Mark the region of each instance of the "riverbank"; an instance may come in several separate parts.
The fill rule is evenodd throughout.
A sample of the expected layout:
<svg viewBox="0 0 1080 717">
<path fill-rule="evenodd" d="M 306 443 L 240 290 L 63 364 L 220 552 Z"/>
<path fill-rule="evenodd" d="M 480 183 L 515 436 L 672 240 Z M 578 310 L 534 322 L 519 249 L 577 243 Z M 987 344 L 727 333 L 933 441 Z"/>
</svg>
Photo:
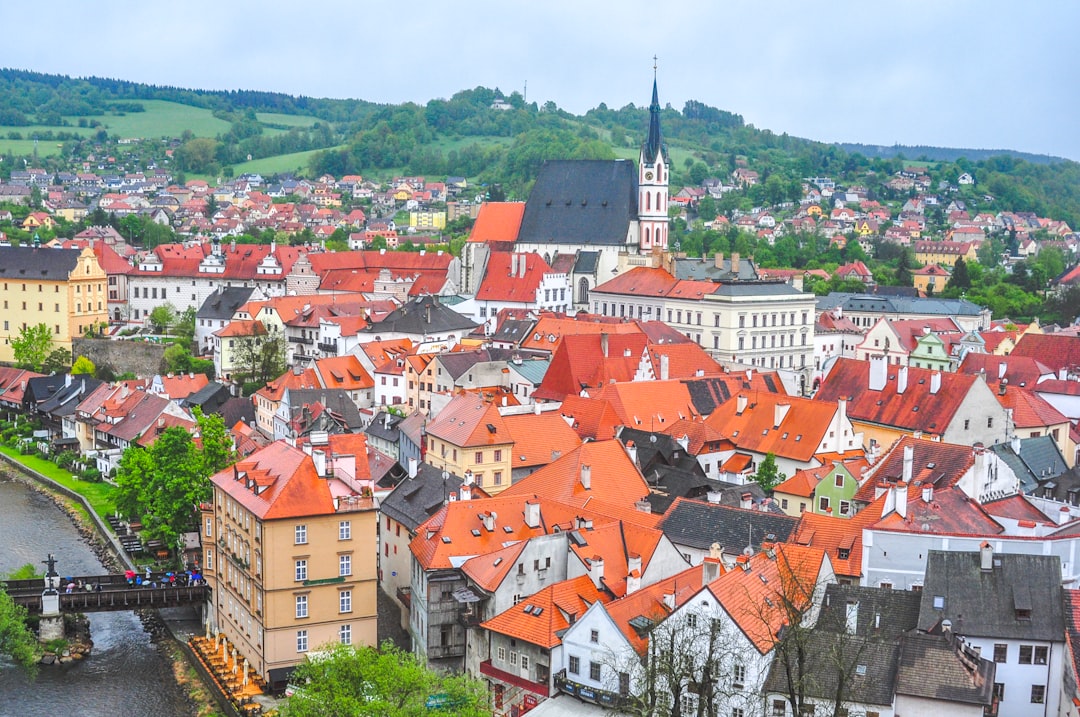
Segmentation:
<svg viewBox="0 0 1080 717">
<path fill-rule="evenodd" d="M 155 611 L 136 611 L 141 624 L 150 637 L 151 646 L 172 666 L 171 671 L 178 687 L 183 691 L 190 710 L 188 714 L 198 717 L 218 717 L 222 715 L 208 687 L 199 680 L 197 674 L 182 650 L 179 641 L 187 638 L 175 635 L 169 624 Z M 86 512 L 85 507 L 69 496 L 53 490 L 9 460 L 6 465 L 0 467 L 0 480 L 16 481 L 49 500 L 66 516 L 78 533 L 80 540 L 109 572 L 122 572 L 126 566 L 119 558 L 112 542 L 100 532 L 100 520 L 94 521 Z"/>
</svg>

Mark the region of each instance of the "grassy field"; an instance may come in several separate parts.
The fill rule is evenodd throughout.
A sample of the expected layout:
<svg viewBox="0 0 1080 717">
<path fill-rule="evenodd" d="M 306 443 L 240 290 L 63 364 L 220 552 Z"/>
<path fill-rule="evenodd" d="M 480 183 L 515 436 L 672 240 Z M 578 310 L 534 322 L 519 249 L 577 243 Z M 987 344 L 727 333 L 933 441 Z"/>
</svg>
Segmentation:
<svg viewBox="0 0 1080 717">
<path fill-rule="evenodd" d="M 316 117 L 275 113 L 257 113 L 256 117 L 259 122 L 269 124 L 284 125 L 290 127 L 310 127 L 320 120 Z"/>
<path fill-rule="evenodd" d="M 10 152 L 17 155 L 30 155 L 34 152 L 35 146 L 34 140 L 13 140 L 7 139 L 7 134 L 8 128 L 0 132 L 0 152 L 6 153 Z M 38 155 L 42 157 L 58 155 L 61 151 L 60 143 L 47 141 L 41 141 L 37 143 Z"/>
<path fill-rule="evenodd" d="M 75 478 L 68 471 L 61 469 L 52 463 L 36 456 L 22 455 L 16 450 L 0 445 L 0 452 L 83 496 L 99 516 L 103 518 L 116 512 L 114 496 L 117 488 L 107 483 L 99 483 L 82 481 Z"/>
<path fill-rule="evenodd" d="M 136 138 L 179 137 L 186 129 L 198 136 L 211 137 L 229 130 L 230 124 L 213 116 L 210 110 L 162 100 L 141 100 L 146 112 L 128 113 L 121 116 L 109 114 L 83 118 L 100 122 L 110 135 L 116 135 L 122 138 Z M 18 141 L 6 139 L 9 132 L 19 132 L 24 138 L 36 131 L 68 132 L 82 136 L 91 136 L 102 128 L 77 127 L 80 118 L 66 117 L 73 126 L 61 127 L 34 125 L 23 127 L 0 126 L 0 142 L 9 143 Z M 48 143 L 43 141 L 39 145 L 39 154 L 45 154 L 45 145 L 50 145 L 55 149 L 55 142 Z M 29 145 L 29 151 L 33 149 L 32 140 L 20 140 Z M 311 118 L 296 118 L 306 120 Z"/>
<path fill-rule="evenodd" d="M 236 176 L 245 173 L 258 173 L 265 176 L 277 173 L 294 172 L 298 169 L 304 174 L 308 174 L 308 162 L 311 156 L 322 150 L 312 150 L 259 159 L 234 165 L 233 169 Z M 332 149 L 340 149 L 341 147 L 329 148 Z"/>
</svg>

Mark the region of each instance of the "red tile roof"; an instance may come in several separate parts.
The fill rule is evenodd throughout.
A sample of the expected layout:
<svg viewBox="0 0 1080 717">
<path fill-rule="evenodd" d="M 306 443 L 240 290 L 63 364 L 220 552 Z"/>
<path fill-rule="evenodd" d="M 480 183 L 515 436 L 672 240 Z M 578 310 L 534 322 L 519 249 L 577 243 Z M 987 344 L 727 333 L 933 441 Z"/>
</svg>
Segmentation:
<svg viewBox="0 0 1080 717">
<path fill-rule="evenodd" d="M 592 392 L 596 399 L 608 401 L 623 425 L 641 430 L 662 431 L 675 422 L 699 416 L 693 402 L 686 382 L 675 379 L 664 381 L 648 381 L 617 383 L 605 385 L 598 391 Z"/>
<path fill-rule="evenodd" d="M 1032 388 L 1043 377 L 1054 378 L 1054 371 L 1037 359 L 1029 357 L 1016 355 L 1002 356 L 969 352 L 957 368 L 958 372 L 968 374 L 983 373 L 989 385 L 995 385 L 1005 378 L 1009 385 Z M 1007 337 L 1006 332 L 984 332 L 983 337 L 988 333 L 999 333 Z"/>
<path fill-rule="evenodd" d="M 570 452 L 581 444 L 581 438 L 568 424 L 558 411 L 549 411 L 538 414 L 507 415 L 503 419 L 514 443 L 512 450 L 512 465 L 514 469 L 546 465 L 556 459 L 555 452 L 561 455 Z"/>
<path fill-rule="evenodd" d="M 609 440 L 615 438 L 615 430 L 617 426 L 622 425 L 622 420 L 615 411 L 610 401 L 594 398 L 587 398 L 572 394 L 566 396 L 563 400 L 560 407 L 560 414 L 582 439 Z"/>
<path fill-rule="evenodd" d="M 547 587 L 491 619 L 481 624 L 482 628 L 548 649 L 558 646 L 561 642 L 561 635 L 575 621 L 583 615 L 589 606 L 597 602 L 608 602 L 611 598 L 598 590 L 587 576 L 580 576 Z"/>
<path fill-rule="evenodd" d="M 427 424 L 426 433 L 458 447 L 476 447 L 512 443 L 513 439 L 509 430 L 497 407 L 474 393 L 463 393 L 456 396 Z"/>
<path fill-rule="evenodd" d="M 706 424 L 724 435 L 740 449 L 761 454 L 770 453 L 799 462 L 806 462 L 823 449 L 822 444 L 830 441 L 826 435 L 838 410 L 836 401 L 814 400 L 759 391 L 742 391 L 733 399 L 718 407 L 706 420 Z"/>
<path fill-rule="evenodd" d="M 537 301 L 537 290 L 545 274 L 553 273 L 552 269 L 539 254 L 530 253 L 492 252 L 489 257 L 485 273 L 474 298 L 479 301 L 521 302 L 534 305 Z M 519 267 L 524 263 L 524 271 Z"/>
<path fill-rule="evenodd" d="M 998 401 L 1004 408 L 1012 410 L 1012 418 L 1015 428 L 1022 429 L 1042 428 L 1066 423 L 1069 419 L 1031 389 L 1010 385 L 1006 385 L 999 389 L 995 394 Z"/>
<path fill-rule="evenodd" d="M 481 206 L 468 238 L 468 242 L 511 242 L 516 241 L 524 211 L 525 203 L 521 202 L 485 202 Z"/>
<path fill-rule="evenodd" d="M 647 338 L 642 334 L 609 334 L 566 335 L 554 353 L 549 368 L 534 395 L 539 400 L 560 400 L 567 395 L 580 393 L 584 388 L 596 389 L 610 382 L 628 382 L 634 379 L 647 344 Z"/>
<path fill-rule="evenodd" d="M 1080 365 L 1080 336 L 1075 336 L 1052 334 L 1036 334 L 1028 333 L 1021 337 L 1011 355 L 1028 357 L 1036 359 L 1056 372 L 1064 368 L 1076 370 Z"/>
<path fill-rule="evenodd" d="M 615 440 L 585 443 L 509 487 L 500 495 L 539 495 L 571 505 L 584 505 L 593 499 L 633 510 L 635 502 L 650 494 L 648 485 L 619 442 Z M 582 479 L 584 472 L 588 477 L 589 488 L 584 487 Z"/>
</svg>

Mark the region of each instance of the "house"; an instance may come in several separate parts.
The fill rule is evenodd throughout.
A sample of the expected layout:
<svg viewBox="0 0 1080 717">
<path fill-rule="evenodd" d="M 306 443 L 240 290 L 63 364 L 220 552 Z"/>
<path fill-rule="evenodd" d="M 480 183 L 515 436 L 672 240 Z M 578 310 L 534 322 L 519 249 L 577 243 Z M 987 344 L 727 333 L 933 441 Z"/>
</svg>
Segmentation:
<svg viewBox="0 0 1080 717">
<path fill-rule="evenodd" d="M 448 404 L 429 421 L 426 427 L 426 461 L 436 467 L 464 477 L 491 495 L 496 495 L 509 488 L 511 481 L 514 439 L 497 407 L 476 394 L 462 393 L 452 398 Z"/>
<path fill-rule="evenodd" d="M 920 296 L 930 296 L 938 294 L 945 289 L 951 277 L 951 271 L 937 264 L 929 264 L 921 268 L 911 271 L 914 287 L 920 292 Z"/>
<path fill-rule="evenodd" d="M 334 643 L 374 646 L 377 642 L 376 619 L 377 575 L 375 561 L 376 537 L 376 511 L 372 500 L 328 472 L 326 452 L 309 447 L 306 452 L 278 441 L 211 477 L 213 497 L 201 506 L 202 571 L 216 599 L 207 605 L 209 625 L 228 639 L 262 679 L 274 689 L 283 689 L 293 668 L 318 646 Z"/>
<path fill-rule="evenodd" d="M 918 626 L 921 631 L 930 631 L 936 626 L 951 632 L 985 657 L 994 659 L 996 669 L 993 692 L 1000 713 L 1025 717 L 1058 713 L 1065 667 L 1066 620 L 1060 560 L 1054 555 L 1027 555 L 997 552 L 988 541 L 976 552 L 929 551 L 926 560 L 926 581 L 922 590 Z"/>
<path fill-rule="evenodd" d="M 772 494 L 775 502 L 789 516 L 800 517 L 802 513 L 809 511 L 825 515 L 834 515 L 840 517 L 851 517 L 855 513 L 854 497 L 859 485 L 863 470 L 867 467 L 865 458 L 854 458 L 847 460 L 838 460 L 812 468 L 798 470 L 791 477 L 774 487 Z"/>
<path fill-rule="evenodd" d="M 670 539 L 690 565 L 699 565 L 710 555 L 718 559 L 729 569 L 733 568 L 737 557 L 748 552 L 759 552 L 763 544 L 773 542 L 788 542 L 798 526 L 798 519 L 758 507 L 721 505 L 708 502 L 677 498 L 665 513 L 658 526 Z"/>
</svg>

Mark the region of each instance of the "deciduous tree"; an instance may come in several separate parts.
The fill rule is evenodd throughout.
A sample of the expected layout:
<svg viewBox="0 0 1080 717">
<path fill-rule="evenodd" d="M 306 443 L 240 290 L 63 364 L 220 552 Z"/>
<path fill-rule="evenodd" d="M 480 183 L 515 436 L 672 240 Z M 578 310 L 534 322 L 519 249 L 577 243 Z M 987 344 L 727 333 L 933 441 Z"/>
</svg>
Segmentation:
<svg viewBox="0 0 1080 717">
<path fill-rule="evenodd" d="M 15 361 L 20 367 L 38 371 L 43 367 L 45 361 L 52 349 L 53 343 L 52 333 L 46 324 L 40 323 L 35 325 L 23 327 L 17 336 L 11 339 L 12 348 Z"/>
</svg>

